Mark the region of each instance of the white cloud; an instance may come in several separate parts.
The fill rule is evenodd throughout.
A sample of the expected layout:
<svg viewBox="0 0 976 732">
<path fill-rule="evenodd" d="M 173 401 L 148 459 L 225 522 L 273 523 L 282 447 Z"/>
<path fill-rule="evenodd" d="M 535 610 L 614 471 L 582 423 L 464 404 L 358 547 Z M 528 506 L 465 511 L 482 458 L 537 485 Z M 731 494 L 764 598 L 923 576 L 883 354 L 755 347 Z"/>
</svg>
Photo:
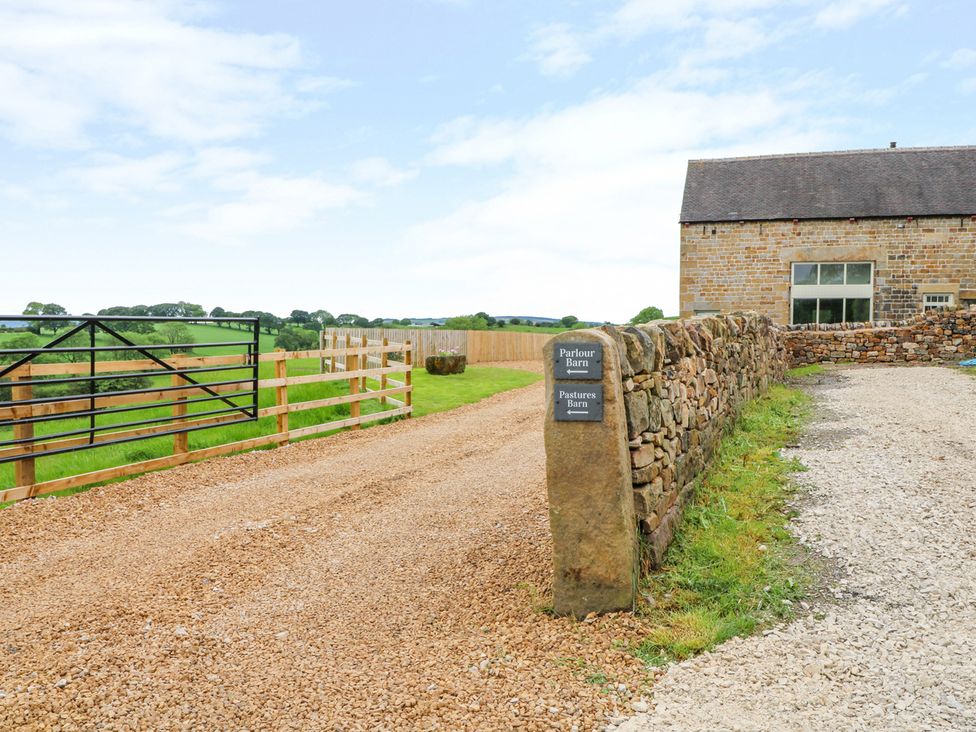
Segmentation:
<svg viewBox="0 0 976 732">
<path fill-rule="evenodd" d="M 171 217 L 192 219 L 177 225 L 179 230 L 192 236 L 222 244 L 238 244 L 254 238 L 297 230 L 315 221 L 324 211 L 344 207 L 362 200 L 365 194 L 349 186 L 332 183 L 317 175 L 291 177 L 263 175 L 250 170 L 221 177 L 215 180 L 215 187 L 236 196 L 233 200 L 204 207 L 182 207 L 171 211 Z"/>
<path fill-rule="evenodd" d="M 907 7 L 896 0 L 721 0 L 625 0 L 613 12 L 606 14 L 589 30 L 575 29 L 563 23 L 553 23 L 532 34 L 527 58 L 536 62 L 542 74 L 569 76 L 591 61 L 596 49 L 610 43 L 628 42 L 647 34 L 672 34 L 686 49 L 674 67 L 686 72 L 705 63 L 744 56 L 801 31 L 812 23 L 823 28 L 844 28 L 881 11 L 905 12 Z M 803 11 L 798 20 L 786 21 L 778 19 L 769 12 L 780 8 L 788 8 Z"/>
<path fill-rule="evenodd" d="M 73 0 L 6 0 L 0 7 L 0 131 L 18 141 L 45 146 L 80 146 L 88 144 L 97 122 L 117 132 L 126 131 L 195 144 L 229 140 L 254 134 L 270 116 L 306 108 L 322 95 L 347 84 L 340 79 L 303 75 L 304 60 L 299 42 L 291 36 L 222 30 L 199 22 L 199 6 L 175 0 L 77 2 Z"/>
<path fill-rule="evenodd" d="M 942 65 L 947 68 L 960 69 L 964 69 L 976 66 L 976 49 L 966 48 L 960 48 L 955 51 L 944 61 Z"/>
<path fill-rule="evenodd" d="M 584 40 L 570 29 L 567 24 L 555 23 L 538 29 L 530 35 L 530 47 L 526 57 L 538 64 L 540 72 L 546 75 L 563 76 L 570 76 L 592 59 L 584 49 Z"/>
<path fill-rule="evenodd" d="M 816 25 L 830 29 L 842 29 L 847 28 L 859 21 L 870 16 L 886 10 L 893 9 L 897 12 L 903 12 L 905 6 L 901 5 L 899 0 L 836 0 L 820 10 L 814 17 Z"/>
<path fill-rule="evenodd" d="M 117 155 L 100 156 L 97 162 L 86 166 L 67 169 L 64 175 L 78 182 L 89 191 L 100 194 L 111 194 L 129 196 L 147 192 L 158 193 L 172 193 L 181 189 L 176 174 L 186 163 L 186 157 L 177 153 L 167 152 L 143 158 L 128 158 Z"/>
<path fill-rule="evenodd" d="M 432 164 L 476 167 L 501 166 L 508 171 L 497 193 L 465 203 L 450 214 L 419 224 L 409 231 L 406 245 L 424 265 L 425 277 L 456 272 L 498 283 L 498 308 L 517 302 L 522 310 L 590 316 L 578 305 L 585 300 L 596 313 L 623 320 L 652 303 L 673 312 L 677 309 L 678 215 L 687 159 L 695 157 L 813 149 L 827 145 L 828 135 L 808 130 L 815 122 L 805 104 L 784 93 L 765 90 L 708 93 L 667 88 L 666 75 L 645 79 L 627 92 L 605 95 L 560 111 L 543 113 L 524 119 L 459 119 L 438 131 L 429 160 Z M 463 285 L 455 295 L 464 300 Z M 577 262 L 587 262 L 580 272 Z"/>
<path fill-rule="evenodd" d="M 271 155 L 239 147 L 222 146 L 224 147 L 209 147 L 198 150 L 194 161 L 193 172 L 197 177 L 211 178 L 253 168 L 272 161 Z"/>
<path fill-rule="evenodd" d="M 385 158 L 376 156 L 362 159 L 353 163 L 350 169 L 350 174 L 355 181 L 383 187 L 390 187 L 399 185 L 416 177 L 419 172 L 415 169 L 401 169 L 394 166 Z"/>
</svg>

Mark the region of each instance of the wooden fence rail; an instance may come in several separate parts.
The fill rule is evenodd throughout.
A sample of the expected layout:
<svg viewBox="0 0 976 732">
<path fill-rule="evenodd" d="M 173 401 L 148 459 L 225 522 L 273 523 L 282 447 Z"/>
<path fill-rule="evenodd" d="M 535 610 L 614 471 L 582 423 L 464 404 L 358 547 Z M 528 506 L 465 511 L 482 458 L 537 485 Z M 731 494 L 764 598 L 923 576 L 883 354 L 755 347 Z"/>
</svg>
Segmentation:
<svg viewBox="0 0 976 732">
<path fill-rule="evenodd" d="M 36 377 L 88 373 L 89 364 L 58 363 L 25 365 L 10 373 L 11 406 L 0 407 L 0 420 L 13 420 L 13 440 L 34 437 L 34 423 L 16 421 L 57 414 L 71 419 L 72 414 L 119 404 L 140 405 L 151 410 L 155 403 L 173 404 L 171 419 L 162 424 L 113 432 L 105 430 L 78 438 L 43 440 L 0 448 L 0 458 L 31 455 L 14 462 L 14 487 L 0 490 L 0 503 L 34 497 L 58 491 L 268 445 L 283 445 L 292 440 L 344 428 L 358 429 L 365 423 L 412 414 L 412 386 L 413 344 L 408 340 L 402 343 L 370 342 L 364 335 L 354 342 L 351 334 L 344 334 L 343 343 L 310 351 L 265 353 L 258 356 L 259 362 L 273 362 L 274 377 L 257 380 L 258 389 L 274 389 L 275 405 L 257 409 L 257 417 L 276 417 L 275 433 L 197 450 L 189 450 L 188 433 L 175 431 L 241 419 L 238 414 L 197 418 L 188 410 L 187 397 L 200 396 L 203 388 L 233 398 L 233 392 L 244 388 L 239 385 L 194 385 L 175 373 L 164 391 L 81 399 L 69 396 L 55 401 L 19 405 L 15 402 L 32 399 L 32 387 L 15 385 Z M 50 451 L 89 444 L 109 443 L 161 433 L 173 435 L 173 454 L 42 482 L 35 482 L 35 460 Z M 350 404 L 350 417 L 295 429 L 289 427 L 289 415 L 297 411 Z M 292 403 L 288 396 L 288 386 L 327 382 L 346 382 L 350 393 Z M 246 354 L 219 356 L 173 356 L 162 360 L 172 369 L 192 367 L 247 365 Z M 95 372 L 125 375 L 126 371 L 153 369 L 151 376 L 166 376 L 172 372 L 153 361 L 96 361 Z M 303 359 L 320 359 L 321 373 L 287 376 L 287 363 Z M 372 400 L 394 407 L 369 414 L 361 414 L 361 402 Z M 367 387 L 367 380 L 379 382 L 379 389 Z M 401 360 L 390 361 L 389 354 L 398 354 Z M 402 382 L 390 376 L 403 374 Z"/>
<path fill-rule="evenodd" d="M 321 332 L 319 345 L 323 348 L 336 339 L 342 341 L 349 336 L 355 343 L 366 337 L 369 343 L 387 343 L 400 344 L 408 341 L 414 344 L 414 362 L 422 366 L 428 356 L 435 355 L 440 351 L 454 350 L 467 356 L 468 364 L 511 361 L 541 361 L 543 347 L 552 334 L 505 331 L 466 331 L 435 329 L 351 328 L 327 328 Z"/>
</svg>

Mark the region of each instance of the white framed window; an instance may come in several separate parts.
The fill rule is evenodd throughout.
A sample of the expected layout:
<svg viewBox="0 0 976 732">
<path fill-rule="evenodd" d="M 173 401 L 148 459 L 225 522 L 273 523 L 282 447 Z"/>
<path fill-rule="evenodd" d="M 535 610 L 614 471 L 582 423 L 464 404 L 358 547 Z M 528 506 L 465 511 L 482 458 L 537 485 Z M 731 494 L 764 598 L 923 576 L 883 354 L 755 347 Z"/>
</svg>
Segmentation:
<svg viewBox="0 0 976 732">
<path fill-rule="evenodd" d="M 954 304 L 953 294 L 949 293 L 926 293 L 923 297 L 923 310 L 928 310 L 950 306 Z"/>
<path fill-rule="evenodd" d="M 791 268 L 791 324 L 812 324 L 869 321 L 873 319 L 873 262 L 794 262 Z"/>
</svg>

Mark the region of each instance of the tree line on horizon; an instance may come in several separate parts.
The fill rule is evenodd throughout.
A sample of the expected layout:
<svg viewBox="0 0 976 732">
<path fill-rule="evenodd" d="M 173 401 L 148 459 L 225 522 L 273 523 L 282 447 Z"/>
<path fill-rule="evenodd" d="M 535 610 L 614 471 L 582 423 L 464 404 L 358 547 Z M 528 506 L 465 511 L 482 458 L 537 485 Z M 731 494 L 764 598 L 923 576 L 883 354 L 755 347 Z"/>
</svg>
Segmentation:
<svg viewBox="0 0 976 732">
<path fill-rule="evenodd" d="M 250 310 L 235 312 L 218 306 L 207 312 L 200 304 L 179 301 L 174 303 L 160 303 L 152 305 L 114 306 L 99 310 L 96 315 L 120 317 L 199 318 L 257 318 L 259 327 L 269 335 L 276 335 L 275 346 L 290 350 L 305 350 L 316 346 L 318 339 L 318 332 L 327 327 L 353 327 L 364 328 L 394 325 L 405 327 L 413 325 L 411 318 L 393 319 L 376 318 L 371 320 L 354 313 L 343 313 L 337 316 L 324 309 L 310 311 L 295 309 L 285 318 L 266 311 Z M 548 327 L 556 323 L 568 330 L 588 326 L 573 315 L 565 315 L 557 321 L 512 317 L 507 320 L 493 317 L 483 310 L 473 314 L 452 317 L 445 320 L 442 327 L 453 330 L 487 330 L 522 325 L 540 327 Z M 193 342 L 192 335 L 184 325 L 177 323 L 163 324 L 158 331 L 152 321 L 133 320 L 118 322 L 118 329 L 131 334 L 139 334 L 148 342 L 163 344 L 187 344 Z M 59 304 L 31 301 L 23 311 L 24 315 L 68 316 L 67 310 Z M 68 325 L 70 321 L 53 319 L 29 324 L 28 330 L 39 335 L 44 328 L 54 333 Z M 630 320 L 631 325 L 661 318 L 664 314 L 659 308 L 652 306 L 644 309 Z M 218 327 L 236 327 L 243 330 L 246 323 L 217 320 Z M 434 327 L 440 327 L 441 323 L 430 323 Z"/>
</svg>

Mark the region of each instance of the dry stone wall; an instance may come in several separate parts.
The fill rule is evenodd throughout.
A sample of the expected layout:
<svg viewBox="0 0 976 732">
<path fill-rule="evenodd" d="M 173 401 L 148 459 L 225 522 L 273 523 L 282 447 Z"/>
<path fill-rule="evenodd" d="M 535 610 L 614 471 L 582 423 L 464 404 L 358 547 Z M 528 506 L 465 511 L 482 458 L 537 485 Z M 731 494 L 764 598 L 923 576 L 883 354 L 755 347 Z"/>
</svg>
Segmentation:
<svg viewBox="0 0 976 732">
<path fill-rule="evenodd" d="M 692 493 L 694 480 L 709 462 L 723 434 L 744 403 L 766 391 L 770 383 L 783 378 L 787 363 L 781 332 L 766 315 L 748 313 L 672 321 L 659 321 L 634 327 L 608 327 L 602 329 L 617 342 L 626 418 L 626 435 L 630 456 L 635 516 L 642 537 L 640 561 L 644 570 L 659 566 Z"/>
<path fill-rule="evenodd" d="M 897 322 L 856 323 L 816 326 L 784 326 L 785 343 L 791 365 L 802 365 L 827 362 L 882 363 L 913 362 L 952 362 L 976 356 L 976 309 L 943 309 L 930 311 L 907 321 Z"/>
</svg>

